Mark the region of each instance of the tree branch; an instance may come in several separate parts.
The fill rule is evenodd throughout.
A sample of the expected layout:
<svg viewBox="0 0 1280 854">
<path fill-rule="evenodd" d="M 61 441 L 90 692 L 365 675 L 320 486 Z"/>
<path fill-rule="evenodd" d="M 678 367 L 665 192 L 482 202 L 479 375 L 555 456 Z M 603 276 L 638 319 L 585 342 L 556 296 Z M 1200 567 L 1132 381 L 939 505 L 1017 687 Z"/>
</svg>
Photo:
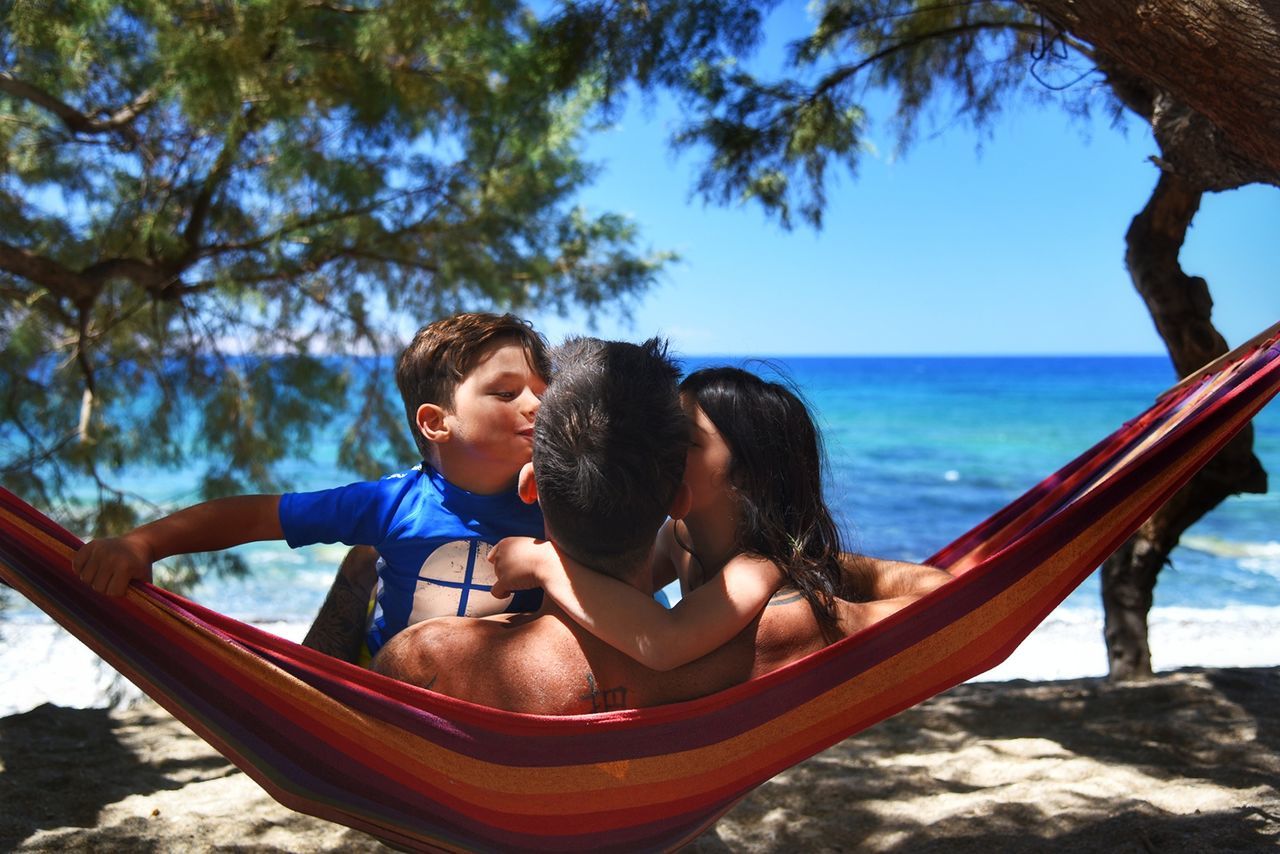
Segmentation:
<svg viewBox="0 0 1280 854">
<path fill-rule="evenodd" d="M 185 268 L 185 264 L 173 269 L 158 266 L 152 262 L 133 258 L 109 258 L 91 264 L 82 271 L 81 275 L 95 285 L 95 292 L 106 281 L 116 278 L 125 278 L 133 282 L 140 288 L 157 297 L 165 296 L 165 292 L 178 278 L 178 273 Z"/>
<path fill-rule="evenodd" d="M 107 281 L 117 278 L 127 279 L 156 298 L 176 298 L 181 292 L 172 288 L 182 270 L 189 266 L 190 262 L 162 267 L 148 261 L 132 258 L 110 258 L 96 261 L 78 272 L 52 259 L 0 241 L 0 270 L 39 285 L 58 297 L 68 300 L 81 309 L 87 309 L 96 299 Z"/>
<path fill-rule="evenodd" d="M 10 475 L 34 468 L 42 464 L 55 460 L 61 451 L 77 439 L 77 433 L 73 431 L 66 432 L 47 445 L 42 443 L 41 436 L 28 429 L 22 419 L 14 418 L 7 423 L 24 437 L 31 449 L 25 458 L 8 460 L 0 470 L 0 475 Z"/>
<path fill-rule="evenodd" d="M 323 1 L 324 0 L 313 0 L 304 4 L 304 8 L 330 12 L 337 14 L 356 16 L 362 16 L 370 13 L 369 9 Z"/>
<path fill-rule="evenodd" d="M 250 240 L 231 243 L 227 242 L 207 245 L 199 250 L 198 258 L 209 258 L 232 252 L 251 252 L 259 249 L 271 242 L 285 237 L 292 233 L 374 213 L 387 205 L 402 199 L 428 192 L 440 193 L 441 189 L 437 183 L 399 191 L 382 199 L 376 199 L 365 205 L 338 211 L 323 215 L 309 217 L 286 223 L 271 231 Z M 417 230 L 421 233 L 421 221 L 401 228 L 391 234 L 398 235 Z"/>
<path fill-rule="evenodd" d="M 818 95 L 826 93 L 867 68 L 901 51 L 917 47 L 935 39 L 946 39 L 959 35 L 987 30 L 1019 30 L 1027 32 L 1039 32 L 1035 27 L 1007 22 L 979 21 L 928 32 L 911 38 L 896 42 L 874 53 L 851 65 L 843 66 L 823 77 L 809 93 L 806 99 L 811 100 Z"/>
<path fill-rule="evenodd" d="M 55 96 L 32 84 L 15 77 L 8 72 L 0 71 L 0 91 L 33 104 L 53 114 L 73 133 L 96 134 L 119 132 L 126 136 L 132 144 L 137 142 L 137 136 L 128 125 L 155 102 L 157 93 L 152 89 L 145 91 L 131 102 L 115 111 L 105 121 L 91 118 Z"/>
<path fill-rule="evenodd" d="M 83 274 L 50 259 L 4 242 L 0 242 L 0 269 L 46 288 L 51 292 L 78 304 L 92 301 L 97 295 L 99 288 L 97 283 Z"/>
<path fill-rule="evenodd" d="M 251 105 L 231 129 L 213 167 L 207 175 L 199 193 L 193 203 L 191 215 L 182 237 L 187 247 L 184 258 L 187 263 L 194 261 L 199 255 L 198 241 L 206 225 L 214 193 L 225 182 L 242 142 L 252 131 L 251 126 L 256 115 L 256 109 Z"/>
</svg>

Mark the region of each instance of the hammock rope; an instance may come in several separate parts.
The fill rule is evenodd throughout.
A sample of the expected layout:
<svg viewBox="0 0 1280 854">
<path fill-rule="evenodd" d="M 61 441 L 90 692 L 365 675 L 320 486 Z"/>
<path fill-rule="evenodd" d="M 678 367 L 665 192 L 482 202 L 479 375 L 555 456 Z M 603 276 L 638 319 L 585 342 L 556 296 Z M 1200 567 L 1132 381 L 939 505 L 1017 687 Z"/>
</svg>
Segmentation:
<svg viewBox="0 0 1280 854">
<path fill-rule="evenodd" d="M 691 840 L 758 784 L 836 742 L 1002 662 L 1044 617 L 1247 423 L 1280 389 L 1279 323 L 1213 366 L 1167 392 L 1149 409 L 930 559 L 958 577 L 878 624 L 778 670 L 708 697 L 656 708 L 564 717 L 523 715 L 490 709 L 429 692 L 327 657 L 152 586 L 135 584 L 123 599 L 103 598 L 75 579 L 69 564 L 81 541 L 15 496 L 0 488 L 0 579 L 16 588 L 288 807 L 359 829 L 404 848 L 427 850 L 667 850 Z"/>
</svg>

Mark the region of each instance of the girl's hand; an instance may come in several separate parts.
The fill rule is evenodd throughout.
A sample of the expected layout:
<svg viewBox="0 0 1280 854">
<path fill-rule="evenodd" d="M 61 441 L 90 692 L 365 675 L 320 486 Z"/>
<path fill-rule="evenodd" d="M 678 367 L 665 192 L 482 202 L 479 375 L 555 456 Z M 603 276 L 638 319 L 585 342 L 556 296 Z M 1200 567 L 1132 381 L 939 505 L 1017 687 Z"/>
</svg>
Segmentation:
<svg viewBox="0 0 1280 854">
<path fill-rule="evenodd" d="M 523 537 L 510 537 L 502 540 L 488 552 L 488 559 L 494 568 L 496 580 L 490 592 L 496 598 L 503 598 L 518 590 L 530 589 L 545 586 L 545 579 L 549 573 L 564 571 L 559 557 L 549 541 Z"/>
<path fill-rule="evenodd" d="M 126 535 L 121 537 L 99 539 L 82 546 L 73 559 L 73 568 L 82 581 L 90 585 L 95 591 L 111 596 L 123 596 L 132 580 L 152 581 L 152 552 L 149 546 L 139 538 Z"/>
</svg>

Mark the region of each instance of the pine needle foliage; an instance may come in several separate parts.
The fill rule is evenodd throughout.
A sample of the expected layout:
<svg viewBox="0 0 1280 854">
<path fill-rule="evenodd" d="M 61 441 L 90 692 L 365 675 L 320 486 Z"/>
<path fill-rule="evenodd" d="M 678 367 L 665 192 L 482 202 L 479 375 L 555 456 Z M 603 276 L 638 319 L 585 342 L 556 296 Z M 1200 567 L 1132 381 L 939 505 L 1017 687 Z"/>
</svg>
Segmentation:
<svg viewBox="0 0 1280 854">
<path fill-rule="evenodd" d="M 674 145 L 706 155 L 694 191 L 712 204 L 756 203 L 788 229 L 798 221 L 820 227 L 833 165 L 855 174 L 860 159 L 872 151 L 869 104 L 889 103 L 893 111 L 887 135 L 899 152 L 906 150 L 922 131 L 959 122 L 985 130 L 1002 109 L 1022 99 L 1055 102 L 1072 113 L 1087 113 L 1091 105 L 1104 104 L 1115 113 L 1118 109 L 1097 76 L 1076 76 L 1075 67 L 1088 48 L 1058 31 L 1021 3 L 996 0 L 831 0 L 809 4 L 813 30 L 789 46 L 783 66 L 764 76 L 753 70 L 753 48 L 759 44 L 762 23 L 778 2 L 751 2 L 754 18 L 739 4 L 722 4 L 733 25 L 717 31 L 720 39 L 686 37 L 674 40 L 684 49 L 682 77 L 662 80 L 682 93 L 687 123 L 674 135 Z M 1063 94 L 1046 81 L 1066 74 L 1082 84 Z M 716 17 L 706 13 L 702 26 Z"/>
<path fill-rule="evenodd" d="M 579 145 L 605 91 L 594 67 L 546 33 L 542 22 L 520 3 L 424 0 L 0 0 L 0 481 L 86 535 L 117 534 L 156 510 L 121 485 L 127 472 L 145 467 L 179 471 L 192 484 L 188 499 L 284 487 L 276 464 L 307 452 L 318 427 L 356 408 L 341 439 L 340 462 L 362 477 L 413 462 L 387 370 L 354 370 L 341 354 L 394 355 L 405 333 L 443 313 L 474 307 L 600 310 L 645 290 L 671 256 L 637 251 L 635 227 L 619 214 L 589 214 L 574 199 L 594 174 Z"/>
</svg>

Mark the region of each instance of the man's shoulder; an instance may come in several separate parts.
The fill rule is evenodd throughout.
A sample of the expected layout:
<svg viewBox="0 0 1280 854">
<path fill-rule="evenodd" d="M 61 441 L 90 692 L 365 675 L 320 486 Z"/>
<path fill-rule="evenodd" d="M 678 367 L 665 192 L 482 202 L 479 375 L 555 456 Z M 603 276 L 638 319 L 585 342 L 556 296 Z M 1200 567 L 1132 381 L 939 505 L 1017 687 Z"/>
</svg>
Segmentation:
<svg viewBox="0 0 1280 854">
<path fill-rule="evenodd" d="M 501 615 L 489 618 L 437 618 L 410 626 L 387 643 L 374 662 L 373 669 L 386 675 L 464 700 L 503 709 L 544 714 L 564 714 L 656 705 L 701 697 L 762 674 L 819 649 L 824 645 L 809 606 L 802 597 L 781 590 L 757 619 L 723 647 L 697 661 L 663 674 L 648 670 L 559 616 L 547 613 Z"/>
<path fill-rule="evenodd" d="M 444 626 L 438 624 L 452 622 L 457 618 L 438 618 L 420 622 L 398 632 L 382 646 L 369 666 L 371 670 L 401 681 L 430 689 L 435 689 L 438 675 L 438 660 L 448 655 L 444 647 L 451 635 Z"/>
<path fill-rule="evenodd" d="M 564 651 L 556 640 L 560 624 L 549 617 L 526 613 L 498 615 L 486 618 L 442 617 L 417 623 L 400 632 L 385 645 L 373 662 L 372 669 L 385 675 L 461 699 L 512 709 L 510 694 L 519 694 L 525 675 L 538 674 L 549 657 L 563 657 Z"/>
<path fill-rule="evenodd" d="M 499 639 L 504 627 L 509 627 L 510 622 L 500 618 L 526 616 L 504 614 L 494 618 L 450 617 L 437 617 L 416 623 L 397 633 L 387 644 L 374 662 L 378 669 L 404 667 L 407 661 L 425 662 L 446 661 L 454 657 L 457 652 L 474 653 L 480 652 L 479 645 Z M 397 674 L 389 674 L 401 679 L 406 678 Z"/>
</svg>

